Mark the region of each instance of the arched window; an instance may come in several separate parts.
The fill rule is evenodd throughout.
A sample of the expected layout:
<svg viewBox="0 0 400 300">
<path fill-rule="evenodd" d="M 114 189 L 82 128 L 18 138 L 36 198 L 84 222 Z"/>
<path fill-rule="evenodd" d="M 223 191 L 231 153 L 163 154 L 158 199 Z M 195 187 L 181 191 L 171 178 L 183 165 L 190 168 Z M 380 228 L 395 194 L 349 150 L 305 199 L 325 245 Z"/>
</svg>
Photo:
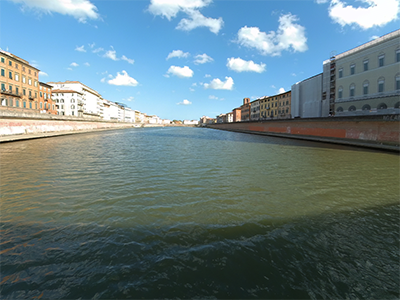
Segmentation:
<svg viewBox="0 0 400 300">
<path fill-rule="evenodd" d="M 338 107 L 336 111 L 339 112 L 343 112 L 343 108 L 342 107 Z"/>
<path fill-rule="evenodd" d="M 400 74 L 397 74 L 395 78 L 395 86 L 396 90 L 400 90 Z"/>
<path fill-rule="evenodd" d="M 352 84 L 351 83 L 349 93 L 350 97 L 354 97 L 355 93 L 355 86 L 356 85 Z"/>
<path fill-rule="evenodd" d="M 7 106 L 7 99 L 5 98 L 4 97 L 1 101 L 1 105 L 3 106 Z"/>
<path fill-rule="evenodd" d="M 380 103 L 377 107 L 378 110 L 385 109 L 387 109 L 387 105 L 384 103 Z"/>
<path fill-rule="evenodd" d="M 62 99 L 61 98 L 60 103 L 64 103 L 64 99 Z"/>
<path fill-rule="evenodd" d="M 399 101 L 395 103 L 394 108 L 399 109 L 400 107 L 400 101 Z"/>
<path fill-rule="evenodd" d="M 395 57 L 395 61 L 398 62 L 400 62 L 400 49 L 399 47 L 396 51 Z"/>
<path fill-rule="evenodd" d="M 340 86 L 338 90 L 338 97 L 339 99 L 343 98 L 343 88 Z"/>
<path fill-rule="evenodd" d="M 356 107 L 353 105 L 349 107 L 348 111 L 356 111 Z"/>
<path fill-rule="evenodd" d="M 368 81 L 364 81 L 363 86 L 363 95 L 368 95 L 369 91 L 369 83 Z"/>
<path fill-rule="evenodd" d="M 367 104 L 365 104 L 362 108 L 363 111 L 370 110 L 371 110 L 371 106 Z"/>
<path fill-rule="evenodd" d="M 382 53 L 380 55 L 379 53 L 378 60 L 378 67 L 383 67 L 384 65 L 384 61 L 385 55 L 386 54 Z"/>
<path fill-rule="evenodd" d="M 73 99 L 71 99 L 71 103 L 75 103 L 75 100 Z"/>
<path fill-rule="evenodd" d="M 71 105 L 71 109 L 75 109 L 75 106 L 73 105 Z"/>
<path fill-rule="evenodd" d="M 378 80 L 378 91 L 379 93 L 383 93 L 384 91 L 384 85 L 385 79 L 382 77 L 381 76 Z"/>
</svg>

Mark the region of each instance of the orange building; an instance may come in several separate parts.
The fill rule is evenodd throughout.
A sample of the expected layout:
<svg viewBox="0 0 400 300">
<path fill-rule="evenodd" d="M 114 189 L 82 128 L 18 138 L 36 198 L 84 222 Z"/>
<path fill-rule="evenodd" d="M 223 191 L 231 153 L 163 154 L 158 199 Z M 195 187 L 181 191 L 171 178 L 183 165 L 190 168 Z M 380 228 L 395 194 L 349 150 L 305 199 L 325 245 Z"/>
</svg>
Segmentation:
<svg viewBox="0 0 400 300">
<path fill-rule="evenodd" d="M 30 112 L 39 113 L 40 110 L 38 98 L 39 92 L 39 69 L 32 66 L 26 61 L 6 51 L 0 50 L 0 70 L 1 102 L 0 109 L 4 109 L 15 110 L 23 112 Z"/>
<path fill-rule="evenodd" d="M 233 109 L 232 114 L 233 112 L 233 122 L 240 122 L 241 120 L 241 109 L 240 107 L 238 108 Z"/>
<path fill-rule="evenodd" d="M 52 98 L 52 86 L 42 82 L 39 82 L 39 96 L 38 98 L 40 113 L 55 114 L 57 114 L 57 110 L 54 102 Z"/>
<path fill-rule="evenodd" d="M 250 119 L 250 107 L 251 109 L 250 99 L 248 98 L 244 98 L 243 101 L 243 105 L 241 107 L 241 121 L 249 121 Z"/>
</svg>

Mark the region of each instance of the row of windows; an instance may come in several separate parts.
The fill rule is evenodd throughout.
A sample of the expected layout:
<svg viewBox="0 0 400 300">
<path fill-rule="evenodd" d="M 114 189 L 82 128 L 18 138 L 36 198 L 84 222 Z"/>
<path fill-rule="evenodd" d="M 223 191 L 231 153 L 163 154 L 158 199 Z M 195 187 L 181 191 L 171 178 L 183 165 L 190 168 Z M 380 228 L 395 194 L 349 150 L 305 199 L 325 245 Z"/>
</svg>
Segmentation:
<svg viewBox="0 0 400 300">
<path fill-rule="evenodd" d="M 64 96 L 64 93 L 54 93 L 55 96 Z M 74 93 L 72 93 L 71 96 L 74 97 Z"/>
<path fill-rule="evenodd" d="M 64 99 L 55 99 L 56 103 L 64 103 Z M 71 99 L 70 101 L 71 103 L 75 103 L 75 99 Z"/>
<path fill-rule="evenodd" d="M 378 79 L 377 85 L 378 89 L 377 88 L 378 93 L 383 93 L 385 90 L 385 79 L 382 77 Z M 369 81 L 364 81 L 363 86 L 363 95 L 368 95 L 369 93 L 369 88 L 370 84 Z M 352 83 L 349 87 L 349 96 L 354 98 L 355 94 L 355 88 L 356 88 L 354 83 Z M 395 88 L 396 90 L 400 90 L 400 75 L 395 76 Z M 339 99 L 343 98 L 343 88 L 341 85 L 338 89 L 338 97 Z"/>
<path fill-rule="evenodd" d="M 19 69 L 19 65 L 18 63 L 14 63 L 14 67 L 17 69 Z M 5 58 L 3 57 L 1 57 L 1 63 L 5 63 Z M 10 59 L 9 62 L 9 66 L 13 66 L 13 63 Z M 25 72 L 25 66 L 22 66 L 22 71 Z M 31 69 L 28 69 L 28 73 L 31 74 Z M 37 71 L 34 71 L 34 75 L 35 77 L 37 73 L 35 72 Z"/>
<path fill-rule="evenodd" d="M 290 94 L 284 94 L 286 95 L 271 97 L 267 99 L 261 100 L 259 101 L 262 103 L 267 102 L 274 101 L 284 98 L 286 98 L 290 96 Z"/>
<path fill-rule="evenodd" d="M 8 88 L 8 92 L 13 93 L 17 95 L 20 95 L 19 91 L 19 87 L 15 87 L 15 90 L 14 90 L 12 85 L 9 85 Z M 1 89 L 2 91 L 6 91 L 7 90 L 5 84 L 3 83 L 1 83 Z M 26 89 L 22 89 L 22 95 L 26 96 Z M 29 97 L 33 96 L 32 95 L 32 91 L 30 89 L 28 92 Z M 37 92 L 35 92 L 35 99 L 37 96 Z"/>
<path fill-rule="evenodd" d="M 10 70 L 8 73 L 8 78 L 12 80 L 18 81 L 20 80 L 19 75 L 18 73 L 15 73 L 13 77 L 13 74 Z M 1 76 L 5 77 L 5 70 L 3 69 L 1 69 L 0 74 Z M 25 83 L 26 83 L 26 77 L 24 76 L 22 76 L 22 82 Z M 32 85 L 32 79 L 30 78 L 28 78 L 28 84 L 31 85 Z M 35 79 L 34 81 L 34 86 L 37 87 L 38 85 L 38 83 Z"/>
<path fill-rule="evenodd" d="M 378 67 L 383 67 L 385 64 L 385 54 L 380 54 L 378 57 Z M 368 71 L 369 69 L 369 59 L 365 59 L 363 62 L 363 71 Z M 350 67 L 349 73 L 350 75 L 354 75 L 356 72 L 356 64 L 351 64 Z M 397 49 L 395 53 L 395 62 L 400 62 L 400 49 Z M 342 68 L 338 70 L 339 74 L 339 78 L 342 78 L 343 76 L 343 68 Z"/>
<path fill-rule="evenodd" d="M 375 108 L 378 110 L 386 109 L 388 108 L 386 104 L 387 103 L 382 102 Z M 361 110 L 363 111 L 367 111 L 371 110 L 371 106 L 368 104 L 364 104 L 366 105 L 363 105 Z M 358 109 L 353 105 L 348 108 L 349 113 L 350 112 L 355 111 Z M 336 112 L 342 112 L 344 111 L 343 107 L 339 106 L 336 110 Z M 395 109 L 399 109 L 400 105 L 400 102 L 397 102 L 394 106 Z"/>
<path fill-rule="evenodd" d="M 1 101 L 1 105 L 3 106 L 18 107 L 34 109 L 38 109 L 38 104 L 37 102 L 31 103 L 33 102 L 29 102 L 17 100 L 13 101 L 15 100 L 11 98 L 10 99 L 4 98 Z M 51 109 L 51 105 L 47 103 L 40 102 L 40 109 Z M 55 108 L 53 104 L 53 106 L 53 111 Z M 21 104 L 23 106 L 20 106 L 20 102 Z"/>
</svg>

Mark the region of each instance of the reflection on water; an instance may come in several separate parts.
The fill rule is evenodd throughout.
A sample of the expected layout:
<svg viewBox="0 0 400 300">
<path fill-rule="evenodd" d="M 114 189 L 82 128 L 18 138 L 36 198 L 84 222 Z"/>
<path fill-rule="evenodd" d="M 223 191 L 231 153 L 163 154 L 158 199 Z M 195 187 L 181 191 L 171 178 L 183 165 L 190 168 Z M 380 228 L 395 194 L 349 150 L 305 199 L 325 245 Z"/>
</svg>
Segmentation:
<svg viewBox="0 0 400 300">
<path fill-rule="evenodd" d="M 399 159 L 397 155 L 333 145 L 195 128 L 145 128 L 95 133 L 19 142 L 0 145 L 1 197 L 1 296 L 6 299 L 42 297 L 47 298 L 261 298 L 293 299 L 372 298 L 399 298 Z"/>
</svg>

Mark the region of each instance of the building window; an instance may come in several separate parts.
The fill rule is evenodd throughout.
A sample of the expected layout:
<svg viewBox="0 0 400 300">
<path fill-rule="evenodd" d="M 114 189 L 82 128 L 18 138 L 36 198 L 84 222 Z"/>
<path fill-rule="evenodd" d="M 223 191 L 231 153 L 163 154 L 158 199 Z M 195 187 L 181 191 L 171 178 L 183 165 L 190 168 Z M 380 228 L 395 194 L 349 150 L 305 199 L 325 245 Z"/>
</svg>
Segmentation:
<svg viewBox="0 0 400 300">
<path fill-rule="evenodd" d="M 16 100 L 16 107 L 19 107 L 19 100 Z"/>
<path fill-rule="evenodd" d="M 33 96 L 32 95 L 31 91 L 29 91 L 29 97 Z"/>
<path fill-rule="evenodd" d="M 348 111 L 356 111 L 356 107 L 353 105 L 349 107 Z"/>
<path fill-rule="evenodd" d="M 355 93 L 355 86 L 356 85 L 352 84 L 350 86 L 350 97 L 354 97 Z"/>
<path fill-rule="evenodd" d="M 40 108 L 41 110 L 43 105 L 42 104 L 44 103 L 40 102 Z"/>
<path fill-rule="evenodd" d="M 12 92 L 12 87 L 13 86 L 9 85 L 9 92 Z"/>
<path fill-rule="evenodd" d="M 73 99 L 71 99 L 71 103 L 75 103 L 75 100 Z"/>
<path fill-rule="evenodd" d="M 1 69 L 1 76 L 5 76 L 5 70 L 3 69 Z"/>
<path fill-rule="evenodd" d="M 26 108 L 26 102 L 24 100 L 23 104 L 23 108 Z"/>
<path fill-rule="evenodd" d="M 336 111 L 339 112 L 343 112 L 343 108 L 342 107 L 338 107 Z"/>
<path fill-rule="evenodd" d="M 396 62 L 400 62 L 400 49 L 397 49 L 396 52 Z"/>
<path fill-rule="evenodd" d="M 19 81 L 19 75 L 17 74 L 15 74 L 15 80 L 18 81 Z"/>
<path fill-rule="evenodd" d="M 339 69 L 339 78 L 342 78 L 343 76 L 343 69 Z"/>
<path fill-rule="evenodd" d="M 71 109 L 75 109 L 75 106 L 73 105 L 71 105 Z"/>
<path fill-rule="evenodd" d="M 365 81 L 363 85 L 363 94 L 365 95 L 369 94 L 368 93 L 369 82 L 367 81 Z"/>
<path fill-rule="evenodd" d="M 367 104 L 365 104 L 362 108 L 363 111 L 370 110 L 371 110 L 371 106 Z"/>
<path fill-rule="evenodd" d="M 5 91 L 5 84 L 3 83 L 1 83 L 1 90 L 4 91 Z"/>
<path fill-rule="evenodd" d="M 1 57 L 1 63 L 4 63 L 5 61 L 4 57 Z"/>
<path fill-rule="evenodd" d="M 40 92 L 40 97 L 42 97 L 42 92 Z"/>
<path fill-rule="evenodd" d="M 387 109 L 387 105 L 384 103 L 380 103 L 377 107 L 378 110 L 385 109 Z"/>
<path fill-rule="evenodd" d="M 26 79 L 25 76 L 22 76 L 22 82 L 25 83 L 26 83 Z"/>
<path fill-rule="evenodd" d="M 380 55 L 378 58 L 378 65 L 379 67 L 383 67 L 384 65 L 384 58 L 385 56 L 384 55 Z"/>
<path fill-rule="evenodd" d="M 369 60 L 365 60 L 363 63 L 364 69 L 364 71 L 368 71 L 369 67 Z"/>
<path fill-rule="evenodd" d="M 25 97 L 26 93 L 26 90 L 24 88 L 23 90 L 23 94 Z"/>
<path fill-rule="evenodd" d="M 398 74 L 397 76 L 396 74 L 395 81 L 396 90 L 400 90 L 400 74 Z"/>
<path fill-rule="evenodd" d="M 37 87 L 37 81 L 34 81 L 34 86 Z"/>
<path fill-rule="evenodd" d="M 11 70 L 10 72 L 9 70 L 9 79 L 13 79 L 12 74 Z"/>
<path fill-rule="evenodd" d="M 62 99 L 61 98 L 60 103 L 64 103 L 64 99 Z"/>
<path fill-rule="evenodd" d="M 354 64 L 350 66 L 350 75 L 354 75 L 355 73 L 355 64 Z"/>
<path fill-rule="evenodd" d="M 9 60 L 9 66 L 12 66 L 12 62 L 13 61 Z"/>
<path fill-rule="evenodd" d="M 9 100 L 9 106 L 11 106 L 12 108 L 13 104 L 13 100 L 11 97 Z"/>
<path fill-rule="evenodd" d="M 28 79 L 28 84 L 31 85 L 32 85 L 32 80 L 30 79 Z"/>
<path fill-rule="evenodd" d="M 29 103 L 29 108 L 32 109 L 32 102 Z"/>
<path fill-rule="evenodd" d="M 384 91 L 384 78 L 380 78 L 378 81 L 378 91 L 379 93 L 383 93 Z"/>
<path fill-rule="evenodd" d="M 19 95 L 19 89 L 20 88 L 16 87 L 16 94 Z"/>
<path fill-rule="evenodd" d="M 341 87 L 339 87 L 338 92 L 338 97 L 339 99 L 343 98 L 343 88 Z"/>
<path fill-rule="evenodd" d="M 18 66 L 19 67 L 17 63 L 15 65 L 16 70 L 17 68 L 18 70 Z"/>
</svg>

